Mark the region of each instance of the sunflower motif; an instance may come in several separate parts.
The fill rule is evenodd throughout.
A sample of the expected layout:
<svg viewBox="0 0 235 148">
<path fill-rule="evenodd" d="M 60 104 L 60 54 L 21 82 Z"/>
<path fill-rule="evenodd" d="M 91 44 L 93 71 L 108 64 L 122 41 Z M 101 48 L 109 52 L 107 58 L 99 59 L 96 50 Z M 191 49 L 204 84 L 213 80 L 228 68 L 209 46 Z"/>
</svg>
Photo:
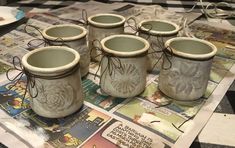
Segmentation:
<svg viewBox="0 0 235 148">
<path fill-rule="evenodd" d="M 38 93 L 38 95 L 35 99 L 42 105 L 45 110 L 50 111 L 62 111 L 68 108 L 72 105 L 73 105 L 76 100 L 75 97 L 76 99 L 73 89 L 73 87 L 69 84 L 65 82 L 53 82 L 55 81 L 48 83 L 45 82 L 41 84 L 37 82 Z"/>
<path fill-rule="evenodd" d="M 122 67 L 124 68 L 116 69 L 115 68 L 115 72 L 111 75 L 111 84 L 116 90 L 117 91 L 123 94 L 127 94 L 132 92 L 137 87 L 140 82 L 140 74 L 138 70 L 135 66 L 136 65 L 130 64 L 122 64 Z"/>
<path fill-rule="evenodd" d="M 168 72 L 168 84 L 173 87 L 175 88 L 176 93 L 183 92 L 187 93 L 185 94 L 189 94 L 195 89 L 201 89 L 204 79 L 202 72 L 201 72 L 198 70 L 200 65 L 196 64 L 188 63 L 181 63 L 181 65 L 179 69 L 174 69 Z"/>
</svg>

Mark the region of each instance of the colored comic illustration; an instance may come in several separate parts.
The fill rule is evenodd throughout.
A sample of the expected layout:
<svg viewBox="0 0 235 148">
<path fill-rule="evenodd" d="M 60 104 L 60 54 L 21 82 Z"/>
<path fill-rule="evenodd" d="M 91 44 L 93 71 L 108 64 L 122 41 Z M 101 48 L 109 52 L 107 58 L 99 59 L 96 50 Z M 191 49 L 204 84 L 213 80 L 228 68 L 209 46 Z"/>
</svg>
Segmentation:
<svg viewBox="0 0 235 148">
<path fill-rule="evenodd" d="M 39 127 L 43 128 L 43 129 L 48 137 L 48 141 L 47 142 L 54 147 L 68 147 L 75 148 L 80 145 L 88 138 L 93 134 L 103 125 L 110 119 L 110 117 L 100 112 L 85 106 L 84 105 L 81 109 L 73 114 L 63 118 L 53 119 L 46 118 L 39 116 L 36 114 L 31 110 L 24 112 L 16 117 L 16 119 L 24 119 L 30 123 L 31 124 L 27 127 L 32 130 L 36 129 Z"/>
<path fill-rule="evenodd" d="M 90 80 L 89 79 L 85 79 L 82 84 L 85 95 L 85 101 L 89 102 L 90 103 L 108 111 L 112 109 L 112 108 L 116 106 L 125 100 L 126 99 L 120 98 L 116 98 L 109 96 L 101 95 L 101 93 L 99 93 L 100 87 L 101 86 L 99 86 Z"/>
<path fill-rule="evenodd" d="M 0 63 L 0 74 L 2 74 L 6 72 L 7 70 L 11 68 L 12 67 L 1 62 Z"/>
<path fill-rule="evenodd" d="M 150 83 L 146 88 L 144 92 L 140 95 L 140 97 L 150 101 L 155 104 L 159 106 L 163 106 L 169 104 L 171 101 L 171 99 L 165 95 L 158 89 L 158 85 L 155 83 Z"/>
<path fill-rule="evenodd" d="M 189 27 L 191 28 L 193 33 L 194 33 L 196 37 L 200 38 L 214 41 L 218 41 L 222 43 L 228 43 L 232 45 L 235 45 L 235 32 L 218 28 L 210 26 L 210 25 L 201 24 L 197 23 L 195 23 Z"/>
<path fill-rule="evenodd" d="M 14 82 L 9 83 L 0 87 L 0 107 L 8 113 L 9 115 L 14 116 L 20 113 L 25 110 L 29 109 L 30 108 L 29 101 L 29 96 L 27 93 L 23 103 L 22 102 L 26 87 L 25 81 L 23 80 L 19 80 L 15 85 Z"/>
<path fill-rule="evenodd" d="M 161 143 L 156 139 L 158 138 L 152 137 L 148 134 L 143 132 L 139 132 L 138 130 L 134 129 L 130 126 L 127 125 L 123 122 L 113 119 L 107 124 L 98 132 L 90 139 L 84 144 L 80 147 L 85 148 L 92 148 L 90 147 L 97 148 L 101 148 L 105 147 L 109 148 L 126 147 L 142 147 L 146 148 L 157 147 L 162 147 L 166 144 Z"/>
<path fill-rule="evenodd" d="M 125 105 L 119 108 L 115 113 L 115 114 L 128 120 L 132 122 L 136 123 L 166 139 L 172 142 L 175 142 L 182 133 L 176 128 L 172 125 L 178 125 L 182 123 L 186 120 L 186 118 L 180 115 L 175 113 L 168 109 L 163 107 L 159 108 L 156 105 L 144 100 L 134 98 L 129 102 Z"/>
</svg>

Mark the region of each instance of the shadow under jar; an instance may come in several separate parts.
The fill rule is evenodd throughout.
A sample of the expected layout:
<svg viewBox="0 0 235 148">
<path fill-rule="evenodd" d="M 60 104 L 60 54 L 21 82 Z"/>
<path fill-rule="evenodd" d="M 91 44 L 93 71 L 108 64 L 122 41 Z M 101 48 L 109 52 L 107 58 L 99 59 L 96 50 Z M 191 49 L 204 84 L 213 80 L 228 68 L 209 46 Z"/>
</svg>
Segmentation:
<svg viewBox="0 0 235 148">
<path fill-rule="evenodd" d="M 50 46 L 46 47 L 40 48 L 31 51 L 22 57 L 22 64 L 28 76 L 26 80 L 32 83 L 35 81 L 35 87 L 29 84 L 29 93 L 36 98 L 31 98 L 30 103 L 32 110 L 41 116 L 51 118 L 59 118 L 64 117 L 73 113 L 81 107 L 83 103 L 83 92 L 81 84 L 80 68 L 79 65 L 80 55 L 73 49 L 67 47 L 57 46 Z"/>
<path fill-rule="evenodd" d="M 187 102 L 196 100 L 203 96 L 206 90 L 209 78 L 212 61 L 217 51 L 217 49 L 214 45 L 207 41 L 199 39 L 194 38 L 182 37 L 176 37 L 178 38 L 173 38 L 167 41 L 166 41 L 165 45 L 169 53 L 167 58 L 166 57 L 167 55 L 164 55 L 164 59 L 163 65 L 166 69 L 161 69 L 159 77 L 159 89 L 165 94 L 173 99 Z M 172 51 L 172 53 L 169 52 Z"/>
<path fill-rule="evenodd" d="M 147 54 L 149 47 L 149 43 L 144 39 L 140 37 L 131 35 L 111 35 L 111 36 L 104 38 L 101 42 L 103 53 L 103 57 L 101 61 L 101 78 L 100 83 L 102 91 L 106 93 L 111 96 L 123 98 L 133 97 L 141 93 L 145 89 L 147 72 L 146 66 Z"/>
<path fill-rule="evenodd" d="M 67 24 L 64 24 L 60 25 L 55 25 L 47 28 L 43 30 L 42 34 L 45 40 L 46 39 L 49 43 L 49 45 L 64 45 L 74 49 L 75 50 L 79 53 L 81 57 L 80 61 L 81 71 L 81 76 L 84 77 L 89 71 L 90 57 L 90 53 L 88 49 L 86 36 L 87 34 L 87 30 L 83 27 L 77 25 Z"/>
<path fill-rule="evenodd" d="M 89 31 L 89 33 L 88 38 L 89 42 L 88 46 L 91 51 L 91 59 L 94 61 L 100 61 L 102 57 L 98 56 L 101 52 L 95 49 L 92 43 L 94 43 L 96 47 L 100 45 L 96 45 L 96 42 L 92 42 L 95 40 L 101 41 L 104 38 L 111 35 L 119 34 L 123 34 L 124 32 L 124 27 L 125 19 L 123 16 L 115 14 L 107 13 L 102 13 L 100 14 L 93 15 L 89 17 L 88 16 L 88 21 L 89 27 L 88 25 Z"/>
<path fill-rule="evenodd" d="M 164 20 L 152 19 L 150 20 L 145 20 L 139 23 L 138 25 L 140 29 L 139 36 L 144 38 L 148 39 L 149 42 L 151 46 L 150 47 L 149 51 L 148 58 L 147 63 L 148 61 L 148 71 L 152 72 L 150 71 L 154 70 L 155 71 L 160 71 L 161 67 L 160 68 L 162 61 L 159 61 L 160 62 L 156 65 L 157 62 L 161 56 L 163 54 L 160 52 L 155 52 L 163 50 L 165 42 L 167 40 L 177 36 L 179 29 L 180 29 L 178 25 L 172 22 Z"/>
</svg>

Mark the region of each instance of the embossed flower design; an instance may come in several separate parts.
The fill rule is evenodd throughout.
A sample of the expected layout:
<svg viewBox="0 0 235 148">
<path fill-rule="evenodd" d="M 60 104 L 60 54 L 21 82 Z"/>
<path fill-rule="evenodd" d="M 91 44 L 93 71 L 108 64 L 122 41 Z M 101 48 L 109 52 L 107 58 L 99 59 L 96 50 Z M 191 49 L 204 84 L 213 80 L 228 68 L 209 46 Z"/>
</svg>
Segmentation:
<svg viewBox="0 0 235 148">
<path fill-rule="evenodd" d="M 168 75 L 169 80 L 168 84 L 175 88 L 176 93 L 183 92 L 187 93 L 185 94 L 189 94 L 191 93 L 193 89 L 199 89 L 203 86 L 201 85 L 202 83 L 204 78 L 202 73 L 199 71 L 198 70 L 200 65 L 199 64 L 189 63 L 181 63 L 181 65 L 179 69 L 175 69 L 169 72 Z"/>
<path fill-rule="evenodd" d="M 117 91 L 121 93 L 126 94 L 131 93 L 134 89 L 135 91 L 136 86 L 139 84 L 140 80 L 140 75 L 135 65 L 131 64 L 122 64 L 122 67 L 124 68 L 119 69 L 115 69 L 115 72 L 112 74 L 111 79 L 111 84 L 116 90 Z"/>
<path fill-rule="evenodd" d="M 72 105 L 75 100 L 74 99 L 74 94 L 72 86 L 68 84 L 65 84 L 61 82 L 58 82 L 54 84 L 52 83 L 45 83 L 39 87 L 38 88 L 38 94 L 37 101 L 38 101 L 42 104 L 43 108 L 47 109 L 49 111 L 62 111 L 65 109 L 66 109 Z"/>
</svg>

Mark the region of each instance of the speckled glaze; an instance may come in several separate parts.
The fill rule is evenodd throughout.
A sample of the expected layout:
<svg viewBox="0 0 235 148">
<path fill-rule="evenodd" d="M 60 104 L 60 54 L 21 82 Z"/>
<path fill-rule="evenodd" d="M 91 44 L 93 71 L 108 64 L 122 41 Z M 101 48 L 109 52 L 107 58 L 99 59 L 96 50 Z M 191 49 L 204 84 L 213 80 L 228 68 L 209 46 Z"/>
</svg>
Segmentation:
<svg viewBox="0 0 235 148">
<path fill-rule="evenodd" d="M 139 30 L 140 28 L 139 36 L 147 39 L 148 38 L 149 43 L 152 44 L 162 44 L 163 48 L 164 46 L 164 44 L 167 40 L 177 36 L 177 34 L 179 30 L 179 26 L 176 24 L 172 22 L 164 20 L 154 19 L 150 19 L 152 20 L 145 20 L 139 23 Z M 148 57 L 147 64 L 148 62 L 148 71 L 159 71 L 161 68 L 161 60 L 155 67 L 155 65 L 157 61 L 161 56 L 162 53 L 156 53 L 152 54 L 149 54 Z M 162 50 L 155 46 L 151 46 L 149 50 L 149 53 L 150 53 L 154 52 L 154 48 L 156 50 Z M 149 31 L 150 27 L 152 29 Z"/>
<path fill-rule="evenodd" d="M 87 30 L 83 27 L 76 25 L 68 24 L 64 24 L 62 25 L 54 25 L 50 27 L 43 30 L 42 34 L 45 39 L 51 44 L 49 45 L 59 45 L 64 44 L 69 47 L 72 48 L 78 52 L 81 56 L 80 62 L 81 70 L 81 76 L 83 77 L 87 74 L 89 70 L 90 58 L 90 53 L 88 48 L 86 36 L 87 34 Z"/>
<path fill-rule="evenodd" d="M 81 80 L 79 64 L 80 57 L 78 52 L 73 49 L 67 47 L 53 46 L 49 46 L 47 47 L 39 48 L 32 51 L 23 56 L 22 61 L 23 66 L 25 70 L 32 74 L 38 76 L 35 76 L 35 87 L 33 88 L 29 85 L 31 91 L 30 92 L 33 96 L 38 93 L 38 95 L 30 100 L 30 104 L 33 111 L 39 115 L 44 117 L 51 118 L 59 118 L 64 117 L 73 113 L 81 107 L 83 103 L 83 93 L 81 84 Z M 54 77 L 61 76 L 75 68 L 75 70 L 69 75 L 58 78 L 51 78 Z"/>
<path fill-rule="evenodd" d="M 180 37 L 176 37 L 178 38 L 173 38 L 165 42 L 165 46 L 170 47 L 173 53 L 173 57 L 167 57 L 170 59 L 170 63 L 164 56 L 164 66 L 168 68 L 171 62 L 171 68 L 165 69 L 161 69 L 159 77 L 159 88 L 163 93 L 172 98 L 181 101 L 193 101 L 198 99 L 203 96 L 206 90 L 209 78 L 211 65 L 212 64 L 212 60 L 217 51 L 216 47 L 214 45 L 207 41 L 194 38 Z"/>
<path fill-rule="evenodd" d="M 89 27 L 88 25 L 89 31 L 88 39 L 89 41 L 88 46 L 91 51 L 91 59 L 94 61 L 100 61 L 102 57 L 98 56 L 98 57 L 96 56 L 100 54 L 100 52 L 96 50 L 92 44 L 93 41 L 96 40 L 100 41 L 104 38 L 110 35 L 120 34 L 124 33 L 124 27 L 125 19 L 123 16 L 115 14 L 106 13 L 102 14 L 98 14 L 88 17 L 88 21 Z M 96 47 L 100 45 L 95 45 Z"/>
<path fill-rule="evenodd" d="M 146 65 L 147 52 L 149 48 L 149 43 L 144 39 L 136 36 L 128 35 L 112 35 L 101 40 L 102 49 L 106 53 L 112 57 L 105 56 L 101 62 L 101 78 L 100 82 L 101 88 L 104 92 L 111 96 L 124 98 L 133 97 L 141 93 L 145 89 L 147 72 Z M 110 64 L 113 62 L 114 64 L 108 66 L 108 60 Z M 118 64 L 119 68 L 114 66 Z"/>
</svg>

